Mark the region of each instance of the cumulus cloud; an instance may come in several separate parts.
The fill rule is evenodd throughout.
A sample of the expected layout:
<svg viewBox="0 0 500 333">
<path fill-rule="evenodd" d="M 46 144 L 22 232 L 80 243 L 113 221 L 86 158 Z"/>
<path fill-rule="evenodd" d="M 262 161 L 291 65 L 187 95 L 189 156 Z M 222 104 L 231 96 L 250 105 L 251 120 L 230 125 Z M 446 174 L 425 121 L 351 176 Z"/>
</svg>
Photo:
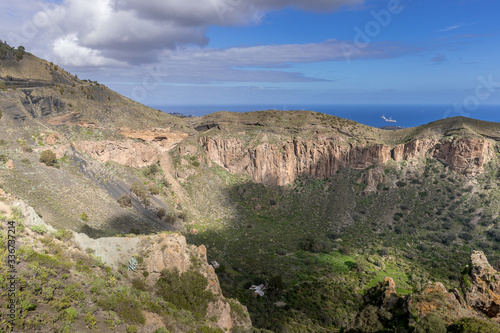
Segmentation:
<svg viewBox="0 0 500 333">
<path fill-rule="evenodd" d="M 121 62 L 132 64 L 150 63 L 155 61 L 166 52 L 193 45 L 201 47 L 207 46 L 209 41 L 206 34 L 208 27 L 212 25 L 239 25 L 259 22 L 267 12 L 293 6 L 302 10 L 321 11 L 337 9 L 342 6 L 357 5 L 365 0 L 171 0 L 167 1 L 161 0 L 66 0 L 60 3 L 45 2 L 45 8 L 32 16 L 46 21 L 50 20 L 50 24 L 41 24 L 35 27 L 38 38 L 53 46 L 52 51 L 57 57 L 68 64 L 83 63 L 85 58 L 90 55 L 87 65 L 105 63 L 104 58 L 110 63 Z M 63 46 L 68 46 L 75 58 L 62 57 Z"/>
</svg>

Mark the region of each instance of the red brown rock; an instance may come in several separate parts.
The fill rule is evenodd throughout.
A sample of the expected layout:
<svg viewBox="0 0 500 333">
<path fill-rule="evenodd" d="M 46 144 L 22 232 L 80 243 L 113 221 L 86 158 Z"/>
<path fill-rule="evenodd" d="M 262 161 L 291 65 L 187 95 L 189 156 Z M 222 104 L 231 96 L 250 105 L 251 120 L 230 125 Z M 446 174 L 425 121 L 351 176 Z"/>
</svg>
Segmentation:
<svg viewBox="0 0 500 333">
<path fill-rule="evenodd" d="M 470 278 L 471 278 L 470 285 L 466 286 L 465 295 L 467 304 L 472 308 L 484 314 L 495 321 L 500 323 L 500 273 L 491 266 L 483 252 L 479 251 L 474 251 L 471 257 L 470 267 L 471 271 Z"/>
<path fill-rule="evenodd" d="M 157 162 L 161 153 L 160 149 L 147 143 L 137 142 L 129 140 L 130 141 L 81 141 L 73 143 L 73 147 L 78 151 L 84 153 L 101 162 L 113 161 L 119 164 L 125 165 L 136 168 L 140 168 L 151 165 Z"/>
<path fill-rule="evenodd" d="M 271 139 L 263 137 L 260 144 L 251 145 L 241 139 L 235 138 L 201 137 L 200 142 L 210 162 L 218 165 L 233 173 L 242 173 L 249 174 L 255 182 L 267 184 L 282 185 L 290 184 L 299 176 L 307 176 L 320 179 L 325 179 L 336 173 L 339 168 L 347 168 L 364 169 L 373 165 L 383 165 L 391 160 L 398 162 L 406 160 L 429 158 L 436 158 L 449 165 L 451 169 L 467 175 L 471 175 L 482 171 L 483 167 L 493 156 L 492 144 L 487 139 L 460 138 L 452 141 L 440 142 L 436 139 L 415 140 L 392 148 L 382 144 L 362 146 L 354 146 L 348 145 L 340 138 L 330 138 L 322 140 L 314 140 L 298 138 L 283 138 L 278 136 Z"/>
</svg>

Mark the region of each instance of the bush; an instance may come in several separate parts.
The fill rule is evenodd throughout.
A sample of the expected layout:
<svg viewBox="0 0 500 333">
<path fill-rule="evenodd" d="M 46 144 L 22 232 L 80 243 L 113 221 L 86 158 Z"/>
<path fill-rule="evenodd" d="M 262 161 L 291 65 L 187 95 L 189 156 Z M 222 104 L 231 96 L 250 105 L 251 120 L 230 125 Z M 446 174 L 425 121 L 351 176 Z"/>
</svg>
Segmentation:
<svg viewBox="0 0 500 333">
<path fill-rule="evenodd" d="M 157 164 L 153 164 L 153 165 L 146 167 L 143 171 L 143 173 L 146 177 L 153 176 L 159 171 L 159 168 Z"/>
<path fill-rule="evenodd" d="M 300 247 L 302 250 L 311 252 L 315 253 L 324 252 L 328 252 L 329 250 L 329 246 L 324 241 L 316 239 L 311 236 L 308 236 L 300 242 Z"/>
<path fill-rule="evenodd" d="M 166 328 L 162 327 L 163 328 L 159 328 L 154 331 L 154 333 L 169 333 L 169 332 Z"/>
<path fill-rule="evenodd" d="M 156 283 L 157 294 L 165 299 L 165 301 L 169 302 L 175 305 L 176 307 L 190 311 L 193 315 L 199 319 L 204 318 L 206 314 L 208 303 L 212 300 L 214 296 L 210 291 L 206 290 L 208 283 L 207 279 L 203 275 L 196 271 L 191 270 L 180 274 L 177 269 L 173 270 L 168 270 L 164 269 L 161 273 L 160 277 Z"/>
<path fill-rule="evenodd" d="M 149 206 L 150 202 L 149 201 L 149 197 L 148 192 L 143 186 L 143 185 L 138 182 L 135 182 L 131 187 L 130 189 L 132 193 L 133 193 L 142 201 L 145 206 Z"/>
<path fill-rule="evenodd" d="M 3 154 L 1 154 L 0 157 L 0 163 L 6 163 L 9 159 L 7 155 Z"/>
<path fill-rule="evenodd" d="M 54 166 L 57 160 L 56 158 L 56 154 L 50 150 L 46 150 L 41 153 L 39 161 L 42 163 L 43 163 L 48 166 Z"/>
<path fill-rule="evenodd" d="M 125 194 L 121 196 L 117 199 L 117 201 L 121 207 L 130 207 L 132 206 L 131 195 L 129 194 Z"/>
<path fill-rule="evenodd" d="M 419 322 L 416 327 L 415 330 L 416 333 L 446 333 L 447 331 L 445 322 L 437 315 L 433 313 L 430 313 Z"/>
<path fill-rule="evenodd" d="M 137 327 L 133 325 L 129 326 L 128 326 L 126 330 L 127 333 L 137 333 L 138 331 Z"/>
<path fill-rule="evenodd" d="M 161 219 L 166 215 L 166 212 L 164 208 L 160 208 L 157 212 L 157 216 L 160 220 Z"/>
<path fill-rule="evenodd" d="M 87 213 L 83 213 L 79 215 L 79 218 L 84 222 L 88 222 L 88 215 Z"/>
<path fill-rule="evenodd" d="M 486 333 L 495 332 L 499 330 L 498 325 L 492 322 L 487 320 L 483 320 L 476 318 L 462 318 L 448 327 L 448 333 Z"/>
<path fill-rule="evenodd" d="M 96 327 L 97 324 L 97 320 L 95 316 L 89 313 L 84 317 L 85 325 L 86 323 L 87 327 L 92 329 L 92 328 Z"/>
<path fill-rule="evenodd" d="M 34 225 L 36 226 L 31 226 L 30 229 L 34 232 L 42 235 L 47 232 L 47 228 L 45 226 L 39 225 Z"/>
<path fill-rule="evenodd" d="M 134 288 L 141 291 L 146 291 L 147 289 L 146 283 L 142 279 L 138 278 L 134 278 L 132 281 L 132 284 L 133 288 Z"/>
<path fill-rule="evenodd" d="M 64 310 L 64 315 L 65 319 L 71 322 L 75 321 L 78 317 L 78 312 L 75 308 L 71 307 Z"/>
<path fill-rule="evenodd" d="M 161 193 L 161 189 L 158 186 L 154 185 L 149 187 L 149 192 L 153 195 L 157 195 Z"/>
<path fill-rule="evenodd" d="M 167 223 L 172 225 L 176 223 L 177 219 L 178 218 L 174 215 L 172 214 L 168 214 L 166 215 L 165 216 L 165 222 L 167 222 Z"/>
<path fill-rule="evenodd" d="M 69 240 L 73 238 L 73 234 L 72 232 L 68 230 L 60 229 L 55 234 L 55 238 L 59 240 L 65 241 Z"/>
</svg>

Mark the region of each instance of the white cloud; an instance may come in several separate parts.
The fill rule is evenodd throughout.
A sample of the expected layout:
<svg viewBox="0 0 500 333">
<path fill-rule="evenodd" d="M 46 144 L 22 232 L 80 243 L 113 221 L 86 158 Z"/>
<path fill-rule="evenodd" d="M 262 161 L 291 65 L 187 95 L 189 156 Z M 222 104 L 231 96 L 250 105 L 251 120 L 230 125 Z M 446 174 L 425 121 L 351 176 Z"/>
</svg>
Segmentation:
<svg viewBox="0 0 500 333">
<path fill-rule="evenodd" d="M 443 29 L 438 30 L 441 32 L 446 32 L 458 29 L 462 27 L 464 25 L 460 24 L 459 25 L 455 25 L 449 26 Z"/>
<path fill-rule="evenodd" d="M 78 39 L 75 35 L 67 35 L 56 40 L 53 44 L 53 50 L 57 63 L 59 63 L 71 66 L 113 66 L 126 65 L 118 61 L 106 58 L 101 55 L 100 52 L 87 47 L 79 46 Z"/>
<path fill-rule="evenodd" d="M 38 3 L 27 0 L 32 4 L 32 8 L 22 7 L 15 9 L 26 14 L 25 26 L 32 25 L 32 33 L 22 34 L 20 39 L 31 51 L 49 45 L 54 45 L 53 49 L 40 55 L 50 58 L 55 57 L 64 62 L 60 65 L 68 65 L 78 63 L 82 65 L 92 65 L 115 61 L 133 64 L 150 63 L 154 62 L 167 51 L 193 45 L 200 46 L 207 46 L 209 41 L 206 35 L 209 25 L 239 25 L 259 22 L 267 12 L 288 7 L 317 11 L 336 10 L 341 6 L 358 5 L 365 0 L 167 0 L 65 0 L 59 3 L 44 1 Z M 83 56 L 74 59 L 62 56 L 64 47 L 70 48 L 68 52 L 80 55 L 89 54 L 88 63 Z"/>
</svg>

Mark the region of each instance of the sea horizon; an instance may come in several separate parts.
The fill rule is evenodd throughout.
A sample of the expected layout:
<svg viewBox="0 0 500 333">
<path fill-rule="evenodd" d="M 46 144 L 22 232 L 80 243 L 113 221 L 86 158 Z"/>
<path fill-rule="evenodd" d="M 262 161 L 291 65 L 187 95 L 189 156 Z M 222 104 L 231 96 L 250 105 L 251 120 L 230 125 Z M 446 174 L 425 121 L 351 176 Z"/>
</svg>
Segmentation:
<svg viewBox="0 0 500 333">
<path fill-rule="evenodd" d="M 167 113 L 178 113 L 190 116 L 202 116 L 221 111 L 240 112 L 245 112 L 271 110 L 298 111 L 296 110 L 319 112 L 355 121 L 359 123 L 374 127 L 392 126 L 405 128 L 418 126 L 442 119 L 450 117 L 462 116 L 485 121 L 500 122 L 500 105 L 481 105 L 473 110 L 466 110 L 463 106 L 461 109 L 449 104 L 424 104 L 420 105 L 412 104 L 392 104 L 388 105 L 378 104 L 373 105 L 363 104 L 299 104 L 295 105 L 271 104 L 248 104 L 246 105 L 152 105 L 152 107 Z"/>
</svg>

